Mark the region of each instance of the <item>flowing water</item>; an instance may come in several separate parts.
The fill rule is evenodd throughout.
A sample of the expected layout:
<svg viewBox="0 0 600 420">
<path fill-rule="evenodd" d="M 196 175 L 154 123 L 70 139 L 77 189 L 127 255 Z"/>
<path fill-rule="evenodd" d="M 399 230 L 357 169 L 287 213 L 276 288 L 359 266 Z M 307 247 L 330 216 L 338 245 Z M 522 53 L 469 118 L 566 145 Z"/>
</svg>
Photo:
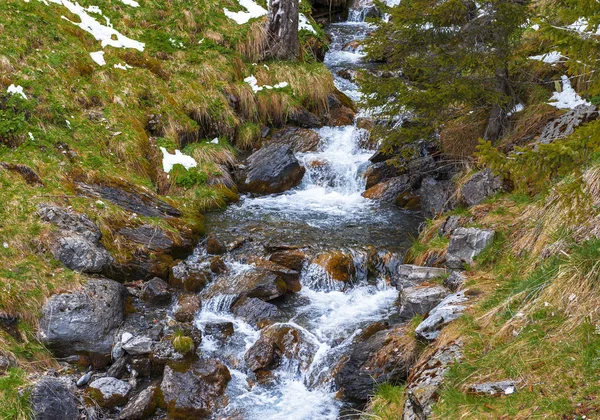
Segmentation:
<svg viewBox="0 0 600 420">
<path fill-rule="evenodd" d="M 336 388 L 331 373 L 338 360 L 351 349 L 354 339 L 364 327 L 374 322 L 393 318 L 398 291 L 386 283 L 385 274 L 392 274 L 401 261 L 408 242 L 421 220 L 418 215 L 365 199 L 361 194 L 365 188 L 363 174 L 374 151 L 363 148 L 369 133 L 354 126 L 326 127 L 317 130 L 323 141 L 318 151 L 298 154 L 297 158 L 307 170 L 304 180 L 297 188 L 282 194 L 259 197 L 247 197 L 223 213 L 207 217 L 208 232 L 213 232 L 223 241 L 232 242 L 241 237 L 251 239 L 253 244 L 288 244 L 310 248 L 313 252 L 328 250 L 341 250 L 352 255 L 357 269 L 351 286 L 333 280 L 317 265 L 306 265 L 301 276 L 302 290 L 277 301 L 282 317 L 276 327 L 293 328 L 300 333 L 302 343 L 296 357 L 283 359 L 269 381 L 259 381 L 245 365 L 244 354 L 260 337 L 261 331 L 229 312 L 236 295 L 226 294 L 211 294 L 211 286 L 204 292 L 203 307 L 196 320 L 197 327 L 204 329 L 207 324 L 230 322 L 234 325 L 234 335 L 225 341 L 205 334 L 201 350 L 204 355 L 217 358 L 229 367 L 233 378 L 228 387 L 229 405 L 216 417 L 240 419 L 336 419 L 347 415 L 350 404 L 336 398 Z M 358 87 L 351 81 L 336 75 L 341 70 L 353 70 L 363 66 L 361 52 L 343 48 L 348 42 L 363 38 L 370 27 L 360 20 L 364 13 L 359 10 L 350 12 L 351 21 L 328 25 L 333 47 L 324 60 L 334 75 L 337 87 L 354 100 L 360 99 Z M 231 253 L 224 257 L 230 271 L 223 280 L 235 285 L 235 277 L 255 268 L 238 255 Z M 366 261 L 372 249 L 387 257 L 378 275 L 369 274 Z M 203 257 L 200 250 L 191 260 Z"/>
</svg>

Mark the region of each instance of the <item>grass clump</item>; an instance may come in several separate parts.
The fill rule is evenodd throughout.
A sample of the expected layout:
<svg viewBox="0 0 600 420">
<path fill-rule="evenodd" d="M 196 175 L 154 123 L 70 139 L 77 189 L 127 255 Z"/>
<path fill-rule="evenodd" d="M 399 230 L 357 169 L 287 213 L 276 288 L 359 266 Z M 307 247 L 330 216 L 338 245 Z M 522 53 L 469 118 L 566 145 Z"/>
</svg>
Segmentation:
<svg viewBox="0 0 600 420">
<path fill-rule="evenodd" d="M 194 340 L 181 331 L 176 331 L 172 337 L 171 342 L 175 350 L 179 353 L 185 355 L 192 352 L 195 348 Z"/>
</svg>

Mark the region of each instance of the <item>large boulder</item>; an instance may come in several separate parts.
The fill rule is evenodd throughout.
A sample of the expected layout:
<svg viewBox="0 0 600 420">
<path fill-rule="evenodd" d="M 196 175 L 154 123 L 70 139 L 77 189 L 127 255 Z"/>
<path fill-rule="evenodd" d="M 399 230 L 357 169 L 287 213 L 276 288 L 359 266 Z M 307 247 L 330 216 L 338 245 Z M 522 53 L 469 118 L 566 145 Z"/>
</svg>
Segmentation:
<svg viewBox="0 0 600 420">
<path fill-rule="evenodd" d="M 210 359 L 196 361 L 190 365 L 188 369 L 182 372 L 169 366 L 165 366 L 164 375 L 160 388 L 169 418 L 192 419 L 208 418 L 213 412 L 227 404 L 227 399 L 225 392 L 227 385 L 231 379 L 230 373 L 226 366 L 215 360 Z"/>
<path fill-rule="evenodd" d="M 403 319 L 410 319 L 417 315 L 425 315 L 440 303 L 449 293 L 445 287 L 441 286 L 416 286 L 403 289 L 400 295 L 400 299 L 399 316 Z"/>
<path fill-rule="evenodd" d="M 463 228 L 461 227 L 454 230 L 451 236 L 446 258 L 446 264 L 449 268 L 458 269 L 463 269 L 465 264 L 469 265 L 473 263 L 473 259 L 478 255 L 493 242 L 495 234 L 494 230 L 486 230 L 474 228 Z"/>
<path fill-rule="evenodd" d="M 38 335 L 41 341 L 59 357 L 64 357 L 76 354 L 86 354 L 100 357 L 99 364 L 102 359 L 110 356 L 117 329 L 124 319 L 125 288 L 119 283 L 105 279 L 90 279 L 82 290 L 52 296 L 45 304 L 40 322 Z"/>
<path fill-rule="evenodd" d="M 432 408 L 439 395 L 439 391 L 442 387 L 444 378 L 452 365 L 456 362 L 462 359 L 462 341 L 457 341 L 445 345 L 438 349 L 430 356 L 419 362 L 412 370 L 407 382 L 406 389 L 406 394 L 407 398 L 402 413 L 402 420 L 419 420 L 431 418 L 433 413 Z"/>
<path fill-rule="evenodd" d="M 247 367 L 255 372 L 264 369 L 272 369 L 278 366 L 282 359 L 285 360 L 289 368 L 295 367 L 299 372 L 306 371 L 312 362 L 314 356 L 319 348 L 319 344 L 314 341 L 306 332 L 291 324 L 282 323 L 272 325 L 262 330 L 260 338 L 249 348 L 244 357 Z"/>
<path fill-rule="evenodd" d="M 416 358 L 417 352 L 417 346 L 414 339 L 401 328 L 394 328 L 377 332 L 355 346 L 345 364 L 335 373 L 335 382 L 345 396 L 355 400 L 365 401 L 374 394 L 377 386 L 383 383 L 400 383 L 406 379 L 410 369 Z"/>
<path fill-rule="evenodd" d="M 74 395 L 64 382 L 57 378 L 49 377 L 44 377 L 33 386 L 30 399 L 32 407 L 32 412 L 34 420 L 77 420 L 79 417 L 79 412 L 77 406 L 77 402 Z"/>
<path fill-rule="evenodd" d="M 455 185 L 453 181 L 449 180 L 443 180 L 439 181 L 431 177 L 429 177 L 422 180 L 421 187 L 419 191 L 422 212 L 425 217 L 432 218 L 446 211 L 454 208 L 456 204 L 456 201 L 454 197 L 455 191 Z"/>
<path fill-rule="evenodd" d="M 157 395 L 158 385 L 152 384 L 140 392 L 128 402 L 119 415 L 118 420 L 141 420 L 149 418 L 154 412 L 157 406 Z"/>
<path fill-rule="evenodd" d="M 489 168 L 472 175 L 463 185 L 460 190 L 462 197 L 468 206 L 473 206 L 481 203 L 484 199 L 493 195 L 502 188 L 502 183 L 500 178 L 493 175 L 492 171 Z"/>
<path fill-rule="evenodd" d="M 410 188 L 409 176 L 405 174 L 389 179 L 386 181 L 379 183 L 368 189 L 362 194 L 365 198 L 393 203 L 399 195 L 409 190 Z"/>
<path fill-rule="evenodd" d="M 89 386 L 89 391 L 91 396 L 97 403 L 103 407 L 110 408 L 123 405 L 127 402 L 129 394 L 132 388 L 129 383 L 112 377 L 102 377 L 92 382 Z"/>
<path fill-rule="evenodd" d="M 286 127 L 273 136 L 272 141 L 277 144 L 289 145 L 294 153 L 301 152 L 310 152 L 316 150 L 321 140 L 319 135 L 316 131 L 298 127 Z"/>
<path fill-rule="evenodd" d="M 436 339 L 439 335 L 443 327 L 455 320 L 463 313 L 466 308 L 467 307 L 461 304 L 467 301 L 464 290 L 450 295 L 444 299 L 434 308 L 430 311 L 428 316 L 419 324 L 415 330 L 415 335 L 420 339 L 430 342 Z"/>
<path fill-rule="evenodd" d="M 240 191 L 261 194 L 267 194 L 280 193 L 290 189 L 296 186 L 301 182 L 305 172 L 305 168 L 300 165 L 294 155 L 290 146 L 282 144 L 270 144 L 253 154 L 247 159 L 246 167 L 241 170 L 238 184 Z"/>
<path fill-rule="evenodd" d="M 101 239 L 101 233 L 99 227 L 86 215 L 76 212 L 71 209 L 68 209 L 51 204 L 40 204 L 38 207 L 38 214 L 41 219 L 57 226 L 60 230 L 67 231 L 78 235 L 86 239 L 91 242 L 96 242 Z"/>
<path fill-rule="evenodd" d="M 141 290 L 141 296 L 143 300 L 151 304 L 158 305 L 162 305 L 167 304 L 171 302 L 171 294 L 168 288 L 168 284 L 163 280 L 159 278 L 154 278 L 144 284 Z"/>
<path fill-rule="evenodd" d="M 427 281 L 430 281 L 443 276 L 447 273 L 447 270 L 443 268 L 428 267 L 409 264 L 402 264 L 397 267 L 396 272 L 392 278 L 392 284 L 396 286 L 399 291 L 406 287 L 411 287 L 419 285 Z"/>
<path fill-rule="evenodd" d="M 573 109 L 561 116 L 548 123 L 542 132 L 536 143 L 536 144 L 548 144 L 568 136 L 574 132 L 577 127 L 590 121 L 597 119 L 599 116 L 598 109 L 593 105 L 588 105 L 582 104 Z"/>
</svg>

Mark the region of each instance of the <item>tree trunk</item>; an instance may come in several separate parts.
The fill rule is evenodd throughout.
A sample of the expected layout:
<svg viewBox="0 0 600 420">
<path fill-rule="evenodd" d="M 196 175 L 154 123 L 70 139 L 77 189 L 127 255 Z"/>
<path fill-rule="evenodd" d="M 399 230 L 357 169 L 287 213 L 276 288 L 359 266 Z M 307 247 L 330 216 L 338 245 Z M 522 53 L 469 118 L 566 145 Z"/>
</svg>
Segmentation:
<svg viewBox="0 0 600 420">
<path fill-rule="evenodd" d="M 503 104 L 495 103 L 492 107 L 484 135 L 484 139 L 494 141 L 502 137 L 506 129 L 508 117 L 507 104 Z M 496 74 L 496 89 L 499 94 L 500 98 L 505 97 L 511 97 L 511 89 L 508 76 L 508 70 L 504 68 L 502 69 L 497 69 Z"/>
<path fill-rule="evenodd" d="M 299 0 L 269 0 L 269 18 L 267 34 L 268 38 L 268 56 L 272 58 L 281 59 L 296 59 L 299 54 L 299 40 L 298 33 L 299 27 L 298 23 L 299 17 Z"/>
</svg>

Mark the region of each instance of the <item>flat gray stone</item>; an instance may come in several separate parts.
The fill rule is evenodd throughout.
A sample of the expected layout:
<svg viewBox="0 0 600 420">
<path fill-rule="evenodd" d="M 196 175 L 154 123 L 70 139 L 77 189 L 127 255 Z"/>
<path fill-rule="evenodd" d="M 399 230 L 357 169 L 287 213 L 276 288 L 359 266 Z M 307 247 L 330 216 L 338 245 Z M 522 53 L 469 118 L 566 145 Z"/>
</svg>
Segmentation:
<svg viewBox="0 0 600 420">
<path fill-rule="evenodd" d="M 448 296 L 439 303 L 436 307 L 432 309 L 427 317 L 419 324 L 415 330 L 415 333 L 417 337 L 426 341 L 430 342 L 436 339 L 439 335 L 443 327 L 455 320 L 461 315 L 466 308 L 462 303 L 467 301 L 465 295 L 465 291 L 461 291 Z"/>
<path fill-rule="evenodd" d="M 511 380 L 504 380 L 504 381 L 480 383 L 468 385 L 467 388 L 468 392 L 473 394 L 493 396 L 510 395 L 516 392 L 517 388 L 518 382 Z"/>
<path fill-rule="evenodd" d="M 95 399 L 101 406 L 109 408 L 122 405 L 127 401 L 127 398 L 132 388 L 130 384 L 124 381 L 110 377 L 103 377 L 94 381 L 89 385 L 90 391 Z"/>
<path fill-rule="evenodd" d="M 445 287 L 441 286 L 416 286 L 403 289 L 400 295 L 400 301 L 399 316 L 405 319 L 409 319 L 417 315 L 425 315 L 440 303 L 449 293 Z"/>
<path fill-rule="evenodd" d="M 403 264 L 398 266 L 397 273 L 392 280 L 392 284 L 394 284 L 399 291 L 406 287 L 410 287 L 419 285 L 423 283 L 445 275 L 448 271 L 444 268 L 428 267 L 409 264 Z"/>
<path fill-rule="evenodd" d="M 491 230 L 486 230 L 474 228 L 461 228 L 455 229 L 451 236 L 446 258 L 446 264 L 449 268 L 458 269 L 463 269 L 465 264 L 469 265 L 473 263 L 473 259 L 478 255 L 493 242 L 495 235 L 495 231 Z"/>
</svg>

